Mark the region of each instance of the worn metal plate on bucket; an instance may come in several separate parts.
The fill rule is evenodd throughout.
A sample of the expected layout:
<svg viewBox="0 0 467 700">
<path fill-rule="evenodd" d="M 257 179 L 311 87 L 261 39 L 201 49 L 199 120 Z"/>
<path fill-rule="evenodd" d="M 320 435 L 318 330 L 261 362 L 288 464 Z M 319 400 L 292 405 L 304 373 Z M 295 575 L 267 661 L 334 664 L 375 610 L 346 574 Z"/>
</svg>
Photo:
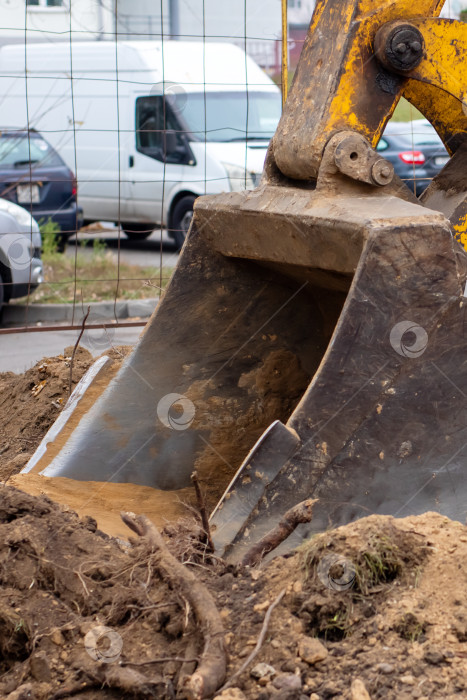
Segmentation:
<svg viewBox="0 0 467 700">
<path fill-rule="evenodd" d="M 225 492 L 212 514 L 210 520 L 212 538 L 215 548 L 222 551 L 228 543 L 232 541 L 264 493 L 267 485 L 271 483 L 278 473 L 300 444 L 300 440 L 296 432 L 286 427 L 279 421 L 275 421 L 265 432 L 254 446 Z"/>
</svg>

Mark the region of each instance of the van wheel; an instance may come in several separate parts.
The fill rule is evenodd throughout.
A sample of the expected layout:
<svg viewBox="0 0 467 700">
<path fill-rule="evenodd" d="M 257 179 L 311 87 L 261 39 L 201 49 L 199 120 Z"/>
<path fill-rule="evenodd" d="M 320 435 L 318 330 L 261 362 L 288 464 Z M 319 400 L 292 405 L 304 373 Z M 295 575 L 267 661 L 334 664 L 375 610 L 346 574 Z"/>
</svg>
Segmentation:
<svg viewBox="0 0 467 700">
<path fill-rule="evenodd" d="M 172 215 L 172 227 L 171 234 L 176 244 L 178 250 L 180 250 L 183 245 L 190 226 L 193 215 L 193 208 L 196 197 L 193 195 L 187 195 L 180 199 L 175 206 Z"/>
<path fill-rule="evenodd" d="M 141 241 L 147 239 L 152 233 L 156 227 L 156 225 L 151 223 L 122 223 L 122 227 L 128 239 L 135 241 Z"/>
<path fill-rule="evenodd" d="M 69 237 L 69 234 L 67 234 L 59 233 L 56 238 L 56 242 L 57 252 L 59 253 L 63 253 L 65 252 Z"/>
</svg>

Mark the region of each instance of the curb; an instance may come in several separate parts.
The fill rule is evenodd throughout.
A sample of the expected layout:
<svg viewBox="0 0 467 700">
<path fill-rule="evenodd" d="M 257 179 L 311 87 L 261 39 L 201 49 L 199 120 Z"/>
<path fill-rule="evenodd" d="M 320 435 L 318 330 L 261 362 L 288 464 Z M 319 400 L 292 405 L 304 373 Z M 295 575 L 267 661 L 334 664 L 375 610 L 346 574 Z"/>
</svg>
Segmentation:
<svg viewBox="0 0 467 700">
<path fill-rule="evenodd" d="M 67 322 L 79 325 L 87 311 L 87 306 L 92 307 L 88 320 L 90 324 L 106 320 L 124 319 L 137 317 L 142 318 L 150 318 L 159 300 L 158 297 L 138 300 L 118 301 L 115 305 L 113 301 L 99 302 L 92 302 L 88 304 L 73 307 L 73 304 L 32 304 L 28 306 L 16 304 L 7 304 L 3 306 L 2 325 L 28 325 L 40 323 L 59 322 Z"/>
</svg>

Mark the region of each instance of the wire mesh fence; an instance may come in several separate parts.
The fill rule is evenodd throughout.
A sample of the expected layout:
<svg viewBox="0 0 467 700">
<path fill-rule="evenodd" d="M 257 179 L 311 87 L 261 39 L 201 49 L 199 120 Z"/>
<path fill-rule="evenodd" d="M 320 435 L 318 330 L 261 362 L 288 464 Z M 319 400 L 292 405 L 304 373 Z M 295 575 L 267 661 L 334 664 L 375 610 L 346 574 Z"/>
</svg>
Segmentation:
<svg viewBox="0 0 467 700">
<path fill-rule="evenodd" d="M 24 309 L 20 325 L 31 331 L 36 324 L 30 309 L 39 303 L 69 305 L 67 327 L 79 326 L 90 303 L 103 300 L 113 304 L 113 321 L 118 322 L 118 304 L 122 300 L 159 297 L 164 291 L 189 227 L 196 196 L 258 186 L 267 149 L 281 114 L 281 99 L 296 67 L 314 7 L 314 1 L 274 0 L 162 0 L 152 3 L 134 0 L 3 0 L 3 27 L 0 34 L 0 302 Z M 418 196 L 449 158 L 439 138 L 419 113 L 406 104 L 403 124 L 390 125 L 377 148 L 395 164 L 396 172 Z M 96 310 L 92 311 L 87 323 L 106 325 Z M 448 4 L 448 12 L 453 16 L 461 9 Z"/>
</svg>

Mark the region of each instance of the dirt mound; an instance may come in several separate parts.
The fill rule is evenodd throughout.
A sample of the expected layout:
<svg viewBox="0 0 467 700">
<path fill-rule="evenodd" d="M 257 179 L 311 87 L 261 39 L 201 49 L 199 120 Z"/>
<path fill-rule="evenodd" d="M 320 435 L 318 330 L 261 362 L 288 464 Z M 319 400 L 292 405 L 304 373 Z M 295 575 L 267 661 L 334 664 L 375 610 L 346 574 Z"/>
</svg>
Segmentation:
<svg viewBox="0 0 467 700">
<path fill-rule="evenodd" d="M 72 695 L 84 698 L 144 697 L 173 698 L 173 679 L 180 669 L 180 663 L 165 661 L 163 666 L 150 660 L 162 657 L 178 657 L 183 651 L 193 631 L 193 625 L 182 601 L 154 573 L 151 566 L 152 555 L 142 543 L 128 549 L 96 530 L 96 523 L 90 518 L 81 520 L 71 511 L 67 511 L 45 498 L 35 498 L 6 485 L 0 493 L 0 697 L 47 699 Z M 111 674 L 104 674 L 118 658 L 120 669 L 150 668 L 151 672 L 147 693 L 135 694 Z M 103 684 L 111 685 L 110 689 L 99 690 Z M 98 688 L 90 692 L 81 692 L 88 688 Z M 121 650 L 126 655 L 120 659 Z"/>
<path fill-rule="evenodd" d="M 434 513 L 399 520 L 377 515 L 317 536 L 288 557 L 279 557 L 261 568 L 234 567 L 206 554 L 199 523 L 194 519 L 168 524 L 163 531 L 169 550 L 198 576 L 213 596 L 225 627 L 225 640 L 230 659 L 227 674 L 232 686 L 216 696 L 225 700 L 324 700 L 335 697 L 345 700 L 451 700 L 467 697 L 467 527 Z M 196 668 L 204 647 L 203 629 L 178 587 L 168 583 L 157 566 L 156 556 L 142 540 L 127 546 L 98 530 L 96 521 L 85 512 L 101 510 L 112 523 L 101 522 L 113 532 L 120 507 L 145 512 L 161 526 L 152 492 L 133 492 L 124 485 L 111 485 L 113 509 L 103 502 L 102 485 L 89 483 L 76 489 L 72 480 L 56 480 L 57 499 L 66 492 L 81 516 L 41 495 L 44 478 L 33 477 L 30 486 L 39 496 L 29 495 L 8 485 L 0 486 L 0 697 L 10 700 L 55 700 L 62 698 L 152 698 L 172 700 L 184 697 L 181 687 L 182 679 Z M 23 375 L 0 374 L 0 479 L 6 480 L 21 469 L 65 404 L 69 394 L 70 347 L 63 356 L 44 360 Z M 73 364 L 73 387 L 92 363 L 91 355 L 80 349 Z M 187 511 L 179 505 L 186 495 L 181 493 L 170 517 Z M 129 349 L 112 351 L 113 362 L 119 363 Z M 122 523 L 117 534 L 129 537 Z"/>
<path fill-rule="evenodd" d="M 261 569 L 234 567 L 207 557 L 199 544 L 200 530 L 195 522 L 166 526 L 165 537 L 169 548 L 203 581 L 213 596 L 225 625 L 225 638 L 230 658 L 226 679 L 232 678 L 258 644 L 259 653 L 220 696 L 225 700 L 322 700 L 333 697 L 354 700 L 377 699 L 453 699 L 467 696 L 467 605 L 464 594 L 467 582 L 467 527 L 430 513 L 400 520 L 376 515 L 318 536 L 287 558 L 279 557 Z M 180 698 L 181 676 L 193 672 L 203 647 L 202 632 L 191 609 L 173 584 L 170 588 L 159 572 L 154 555 L 141 540 L 126 548 L 97 530 L 93 519 L 82 518 L 44 498 L 35 498 L 6 485 L 0 493 L 0 696 L 15 700 L 25 697 L 41 700 L 63 697 L 94 698 Z M 275 602 L 267 630 L 264 623 Z"/>
<path fill-rule="evenodd" d="M 73 347 L 67 347 L 62 355 L 51 358 L 44 358 L 32 368 L 20 375 L 9 372 L 0 374 L 0 411 L 2 418 L 0 422 L 0 480 L 4 480 L 17 473 L 23 468 L 36 448 L 67 402 L 70 390 L 70 364 Z M 90 353 L 83 348 L 78 348 L 74 359 L 71 385 L 73 389 L 94 361 Z M 106 352 L 118 364 L 131 348 L 123 347 Z"/>
</svg>

